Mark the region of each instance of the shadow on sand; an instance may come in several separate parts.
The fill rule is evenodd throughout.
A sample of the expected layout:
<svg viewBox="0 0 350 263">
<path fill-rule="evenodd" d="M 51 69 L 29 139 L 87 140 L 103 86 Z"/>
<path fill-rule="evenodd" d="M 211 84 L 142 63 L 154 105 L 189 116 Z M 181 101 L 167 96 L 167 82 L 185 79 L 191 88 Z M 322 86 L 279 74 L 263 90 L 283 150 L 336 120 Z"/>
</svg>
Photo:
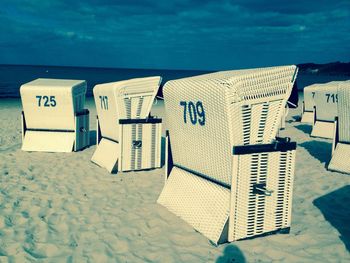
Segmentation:
<svg viewBox="0 0 350 263">
<path fill-rule="evenodd" d="M 295 126 L 295 128 L 307 134 L 311 134 L 312 129 L 312 125 L 302 124 Z"/>
<path fill-rule="evenodd" d="M 345 245 L 348 251 L 350 251 L 350 227 L 349 223 L 350 217 L 350 185 L 347 185 L 314 200 L 313 203 L 323 214 L 325 218 L 331 225 L 337 229 L 340 234 L 340 238 Z"/>
<path fill-rule="evenodd" d="M 225 249 L 224 250 L 224 254 L 217 259 L 216 262 L 217 263 L 242 263 L 246 262 L 244 255 L 238 247 L 234 245 L 227 245 Z"/>
<path fill-rule="evenodd" d="M 322 163 L 328 164 L 331 158 L 332 152 L 332 144 L 327 142 L 317 141 L 308 141 L 300 144 L 298 145 L 306 149 L 310 154 L 312 156 L 317 159 Z"/>
<path fill-rule="evenodd" d="M 301 116 L 299 115 L 295 115 L 291 117 L 293 118 L 292 119 L 296 122 L 300 122 L 301 120 Z"/>
</svg>

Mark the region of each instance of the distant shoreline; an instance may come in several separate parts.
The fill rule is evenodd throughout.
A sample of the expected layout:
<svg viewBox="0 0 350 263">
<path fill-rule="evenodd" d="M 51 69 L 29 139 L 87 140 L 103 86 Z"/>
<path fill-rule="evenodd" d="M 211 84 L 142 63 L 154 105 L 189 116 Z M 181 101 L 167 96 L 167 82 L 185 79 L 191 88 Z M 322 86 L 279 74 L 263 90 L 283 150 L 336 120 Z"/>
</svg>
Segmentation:
<svg viewBox="0 0 350 263">
<path fill-rule="evenodd" d="M 19 87 L 23 84 L 38 78 L 78 79 L 87 80 L 87 97 L 92 97 L 92 91 L 94 86 L 98 84 L 118 81 L 133 78 L 152 76 L 162 76 L 162 84 L 157 95 L 162 97 L 162 87 L 167 81 L 187 77 L 210 73 L 214 71 L 188 70 L 150 69 L 103 68 L 62 66 L 19 65 L 3 65 L 0 65 L 0 98 L 20 98 Z M 299 71 L 297 80 L 298 90 L 302 90 L 306 86 L 317 83 L 324 83 L 337 80 L 340 81 L 350 79 L 350 63 L 333 63 L 321 65 L 309 63 L 309 64 L 299 64 Z M 339 72 L 334 69 L 339 68 Z M 349 71 L 346 70 L 349 65 Z M 337 72 L 340 74 L 333 74 Z"/>
</svg>

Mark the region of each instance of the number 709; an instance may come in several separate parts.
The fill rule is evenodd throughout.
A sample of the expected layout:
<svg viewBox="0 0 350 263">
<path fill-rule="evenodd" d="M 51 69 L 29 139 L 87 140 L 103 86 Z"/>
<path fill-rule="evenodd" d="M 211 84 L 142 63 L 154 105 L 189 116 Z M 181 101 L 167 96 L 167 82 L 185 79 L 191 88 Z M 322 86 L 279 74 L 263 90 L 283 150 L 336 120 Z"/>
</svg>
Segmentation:
<svg viewBox="0 0 350 263">
<path fill-rule="evenodd" d="M 187 115 L 189 115 L 190 122 L 194 125 L 197 125 L 195 124 L 199 123 L 199 125 L 204 126 L 205 124 L 206 119 L 205 116 L 205 112 L 204 107 L 201 101 L 198 101 L 195 103 L 191 101 L 188 102 L 184 101 L 180 101 L 180 106 L 183 106 L 183 113 L 184 123 L 187 123 Z"/>
</svg>

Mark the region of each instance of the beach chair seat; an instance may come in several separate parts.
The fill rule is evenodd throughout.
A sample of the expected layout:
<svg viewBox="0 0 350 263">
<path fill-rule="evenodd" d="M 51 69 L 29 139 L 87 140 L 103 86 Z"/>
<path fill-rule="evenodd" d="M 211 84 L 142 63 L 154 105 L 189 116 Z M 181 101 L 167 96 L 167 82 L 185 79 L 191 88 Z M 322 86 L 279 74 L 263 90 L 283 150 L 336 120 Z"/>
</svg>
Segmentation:
<svg viewBox="0 0 350 263">
<path fill-rule="evenodd" d="M 153 101 L 156 95 L 161 81 L 161 77 L 147 77 L 97 85 L 93 89 L 94 96 L 97 112 L 97 147 L 91 161 L 102 167 L 105 167 L 109 172 L 137 170 L 156 168 L 160 167 L 161 127 L 161 119 L 149 117 Z"/>
<path fill-rule="evenodd" d="M 293 176 L 293 169 L 286 171 L 282 169 L 274 173 L 270 172 L 266 173 L 266 165 L 272 163 L 276 167 L 286 164 L 285 155 L 281 160 L 282 152 L 288 152 L 287 164 L 291 168 L 294 164 L 295 143 L 281 142 L 276 147 L 275 139 L 279 129 L 282 115 L 298 71 L 295 66 L 280 67 L 220 72 L 166 82 L 163 90 L 169 135 L 166 147 L 172 155 L 166 157 L 166 180 L 165 185 L 158 199 L 158 203 L 164 206 L 186 221 L 216 244 L 221 242 L 237 240 L 245 237 L 228 236 L 229 223 L 228 218 L 247 212 L 248 207 L 238 211 L 231 210 L 230 206 L 233 188 L 246 187 L 246 192 L 242 191 L 238 194 L 245 195 L 249 200 L 249 188 L 243 178 L 254 177 L 258 174 L 264 174 L 273 182 Z M 242 164 L 246 157 L 235 158 L 240 153 L 233 149 L 239 146 L 245 146 L 258 152 L 247 155 L 251 163 L 244 171 L 246 164 Z M 288 224 L 281 225 L 275 224 L 275 228 L 265 227 L 263 233 L 281 228 L 288 228 Z M 263 175 L 260 179 L 256 179 L 255 183 L 264 183 Z M 262 152 L 256 145 L 266 145 Z M 267 159 L 266 164 L 262 161 L 256 161 L 257 158 Z M 247 223 L 243 226 L 238 219 L 237 224 L 241 227 L 247 227 Z M 270 148 L 276 149 L 274 154 L 270 153 Z M 277 197 L 271 198 L 277 202 Z"/>
<path fill-rule="evenodd" d="M 332 148 L 332 157 L 328 167 L 329 170 L 336 171 L 344 173 L 350 173 L 350 164 L 349 160 L 350 156 L 350 81 L 345 81 L 341 82 L 338 82 L 338 99 L 337 104 L 338 116 L 334 123 L 334 132 Z"/>
<path fill-rule="evenodd" d="M 86 89 L 86 82 L 82 80 L 44 79 L 37 79 L 21 86 L 20 91 L 23 109 L 22 114 L 22 150 L 27 151 L 66 152 L 77 151 L 89 146 L 89 111 L 84 109 Z"/>
<path fill-rule="evenodd" d="M 314 84 L 309 86 L 304 87 L 303 94 L 304 94 L 304 98 L 302 112 L 301 121 L 302 123 L 306 123 L 313 124 L 314 120 L 314 105 L 315 107 L 314 101 L 314 97 L 318 89 L 320 88 L 318 84 Z"/>
<path fill-rule="evenodd" d="M 322 84 L 318 84 L 318 88 L 315 94 L 314 99 L 314 117 L 313 126 L 311 134 L 312 137 L 318 137 L 332 139 L 334 132 L 334 120 L 338 113 L 337 108 L 338 95 L 337 92 L 338 84 L 337 80 L 332 82 Z"/>
</svg>

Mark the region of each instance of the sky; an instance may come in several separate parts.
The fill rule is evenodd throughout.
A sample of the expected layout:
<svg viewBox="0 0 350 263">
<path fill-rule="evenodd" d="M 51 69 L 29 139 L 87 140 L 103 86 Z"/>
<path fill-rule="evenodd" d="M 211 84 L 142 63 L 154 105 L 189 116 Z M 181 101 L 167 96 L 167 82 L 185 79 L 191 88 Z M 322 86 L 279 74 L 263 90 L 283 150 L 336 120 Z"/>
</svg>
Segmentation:
<svg viewBox="0 0 350 263">
<path fill-rule="evenodd" d="M 268 1 L 252 0 L 217 0 L 213 1 L 205 0 L 130 0 L 126 1 L 92 0 L 81 1 L 67 0 L 0 0 L 0 64 L 15 64 L 138 68 L 219 70 L 304 63 L 307 62 L 324 63 L 336 61 L 350 62 L 350 0 L 335 0 L 331 1 L 319 0 L 272 0 Z"/>
</svg>

